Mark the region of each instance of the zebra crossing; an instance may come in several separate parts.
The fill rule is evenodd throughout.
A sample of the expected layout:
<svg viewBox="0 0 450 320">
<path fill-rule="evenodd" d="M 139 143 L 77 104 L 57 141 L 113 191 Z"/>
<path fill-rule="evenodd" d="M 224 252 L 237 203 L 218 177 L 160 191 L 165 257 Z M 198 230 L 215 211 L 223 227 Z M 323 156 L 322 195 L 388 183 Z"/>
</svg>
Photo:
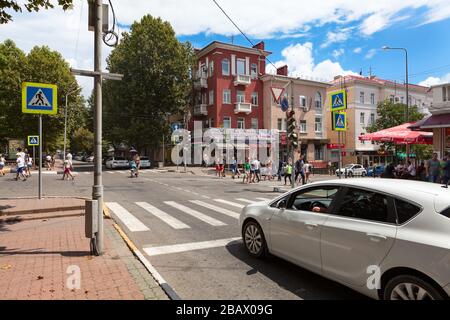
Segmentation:
<svg viewBox="0 0 450 320">
<path fill-rule="evenodd" d="M 103 174 L 110 175 L 126 175 L 130 174 L 129 170 L 115 170 L 113 171 L 103 170 Z M 140 174 L 151 174 L 149 173 L 155 174 L 159 174 L 164 173 L 160 171 L 155 169 L 145 169 L 140 171 Z M 89 175 L 93 174 L 93 171 L 74 171 L 73 173 L 76 175 Z M 57 172 L 56 171 L 46 172 L 45 171 L 42 173 L 49 174 L 57 174 Z"/>
<path fill-rule="evenodd" d="M 189 200 L 182 203 L 175 201 L 162 201 L 158 209 L 155 203 L 143 202 L 135 202 L 131 204 L 138 208 L 143 209 L 145 214 L 149 214 L 171 228 L 177 230 L 193 228 L 185 221 L 185 217 L 193 218 L 195 221 L 199 221 L 213 227 L 220 227 L 229 225 L 229 219 L 238 220 L 242 208 L 251 203 L 257 202 L 264 198 L 260 198 L 254 200 L 243 198 L 236 198 L 231 200 L 220 199 L 200 200 Z M 132 212 L 137 210 L 133 208 L 126 209 L 123 205 L 116 202 L 106 202 L 105 204 L 112 213 L 132 232 L 139 232 L 151 230 L 143 224 Z M 214 218 L 207 214 L 215 214 Z M 222 206 L 215 205 L 222 204 Z"/>
</svg>

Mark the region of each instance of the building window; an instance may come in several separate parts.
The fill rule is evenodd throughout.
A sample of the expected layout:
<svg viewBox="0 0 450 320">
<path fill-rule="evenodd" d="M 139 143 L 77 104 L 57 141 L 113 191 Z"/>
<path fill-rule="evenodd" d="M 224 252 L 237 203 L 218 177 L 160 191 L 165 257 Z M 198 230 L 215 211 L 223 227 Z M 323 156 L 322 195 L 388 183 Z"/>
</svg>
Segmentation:
<svg viewBox="0 0 450 320">
<path fill-rule="evenodd" d="M 322 133 L 322 117 L 316 117 L 315 120 L 315 132 L 318 133 Z"/>
<path fill-rule="evenodd" d="M 207 102 L 207 96 L 206 92 L 203 92 L 201 98 L 201 104 L 205 104 L 206 106 Z"/>
<path fill-rule="evenodd" d="M 231 104 L 231 91 L 227 89 L 223 90 L 223 104 Z"/>
<path fill-rule="evenodd" d="M 401 100 L 402 105 L 404 102 L 404 97 L 402 95 Z"/>
<path fill-rule="evenodd" d="M 253 106 L 258 106 L 258 94 L 257 92 L 253 92 L 251 98 L 251 102 Z"/>
<path fill-rule="evenodd" d="M 240 75 L 245 75 L 246 72 L 244 71 L 246 70 L 245 67 L 245 60 L 243 59 L 237 59 L 237 74 Z"/>
<path fill-rule="evenodd" d="M 370 123 L 372 126 L 375 122 L 375 114 L 372 113 L 370 116 Z"/>
<path fill-rule="evenodd" d="M 229 117 L 225 117 L 223 121 L 223 127 L 226 128 L 231 128 L 231 119 Z"/>
<path fill-rule="evenodd" d="M 278 118 L 277 121 L 277 127 L 279 131 L 283 131 L 283 119 Z"/>
<path fill-rule="evenodd" d="M 214 120 L 212 117 L 210 120 L 210 126 L 209 124 L 210 128 L 214 128 Z"/>
<path fill-rule="evenodd" d="M 209 105 L 213 105 L 214 103 L 214 92 L 215 91 L 211 90 L 209 92 Z"/>
<path fill-rule="evenodd" d="M 237 121 L 237 128 L 240 129 L 245 129 L 245 123 L 244 118 L 238 118 Z"/>
<path fill-rule="evenodd" d="M 363 125 L 365 124 L 365 113 L 360 113 L 360 124 Z"/>
<path fill-rule="evenodd" d="M 227 59 L 223 59 L 222 62 L 222 75 L 229 76 L 230 74 L 230 61 Z"/>
<path fill-rule="evenodd" d="M 254 129 L 258 129 L 258 119 L 256 118 L 252 118 L 251 121 L 251 128 Z"/>
<path fill-rule="evenodd" d="M 210 62 L 209 71 L 209 76 L 212 77 L 214 73 L 214 61 L 212 61 Z"/>
<path fill-rule="evenodd" d="M 258 76 L 257 64 L 256 63 L 252 63 L 251 66 L 251 77 L 253 78 L 257 78 Z"/>
<path fill-rule="evenodd" d="M 324 149 L 323 145 L 315 145 L 315 160 L 324 160 Z"/>
<path fill-rule="evenodd" d="M 364 92 L 360 92 L 360 103 L 364 103 L 365 97 L 365 93 Z"/>
<path fill-rule="evenodd" d="M 316 109 L 322 109 L 322 96 L 320 92 L 317 92 L 315 96 L 315 105 Z"/>
<path fill-rule="evenodd" d="M 442 100 L 443 102 L 447 101 L 447 89 L 446 87 L 442 87 Z"/>
<path fill-rule="evenodd" d="M 307 127 L 306 120 L 300 120 L 299 125 L 300 134 L 301 133 L 307 133 Z"/>
<path fill-rule="evenodd" d="M 393 103 L 394 103 L 394 97 L 392 94 L 390 97 L 390 102 Z"/>
<path fill-rule="evenodd" d="M 300 97 L 299 95 L 299 99 L 300 107 L 305 108 L 307 107 L 307 104 L 306 97 L 301 95 Z"/>
<path fill-rule="evenodd" d="M 200 77 L 203 78 L 207 78 L 207 74 L 208 72 L 207 68 L 205 64 L 204 63 L 201 67 L 201 72 Z"/>
<path fill-rule="evenodd" d="M 237 95 L 236 100 L 237 103 L 244 103 L 245 101 L 245 92 L 243 91 L 237 91 Z"/>
<path fill-rule="evenodd" d="M 374 105 L 375 103 L 375 94 L 373 93 L 371 93 L 371 104 Z"/>
</svg>

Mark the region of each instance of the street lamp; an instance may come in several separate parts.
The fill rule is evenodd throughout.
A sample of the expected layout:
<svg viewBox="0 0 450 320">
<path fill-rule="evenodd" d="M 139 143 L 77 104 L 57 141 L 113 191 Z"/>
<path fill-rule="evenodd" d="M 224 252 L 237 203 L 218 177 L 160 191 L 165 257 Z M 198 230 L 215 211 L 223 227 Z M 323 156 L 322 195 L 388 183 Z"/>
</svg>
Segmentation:
<svg viewBox="0 0 450 320">
<path fill-rule="evenodd" d="M 67 123 L 67 117 L 68 101 L 68 97 L 73 94 L 81 90 L 82 89 L 81 87 L 67 93 L 65 97 L 65 108 L 64 133 L 64 149 L 63 153 L 64 157 L 63 161 L 66 157 L 66 149 Z"/>
<path fill-rule="evenodd" d="M 396 47 L 383 46 L 382 49 L 383 51 L 392 50 L 401 50 L 405 52 L 405 57 L 406 75 L 405 79 L 406 83 L 405 82 L 406 90 L 406 110 L 405 115 L 406 121 L 404 122 L 408 123 L 409 121 L 409 89 L 408 68 L 408 52 L 406 48 Z M 406 159 L 408 162 L 409 158 L 409 151 L 410 147 L 407 143 L 406 148 Z"/>
</svg>

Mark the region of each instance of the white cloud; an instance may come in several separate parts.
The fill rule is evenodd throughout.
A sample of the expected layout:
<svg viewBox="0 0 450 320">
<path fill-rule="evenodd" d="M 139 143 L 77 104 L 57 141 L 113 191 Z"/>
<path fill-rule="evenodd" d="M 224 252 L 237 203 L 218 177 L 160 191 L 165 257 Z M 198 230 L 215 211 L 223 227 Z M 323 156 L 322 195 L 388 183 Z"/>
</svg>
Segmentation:
<svg viewBox="0 0 450 320">
<path fill-rule="evenodd" d="M 360 28 L 361 32 L 365 35 L 370 35 L 383 29 L 388 25 L 389 21 L 389 16 L 385 15 L 381 14 L 374 14 L 370 16 L 361 24 Z"/>
<path fill-rule="evenodd" d="M 370 49 L 365 56 L 366 59 L 370 59 L 377 53 L 377 49 Z"/>
<path fill-rule="evenodd" d="M 290 75 L 296 77 L 302 77 L 326 80 L 328 81 L 333 80 L 334 77 L 338 75 L 357 74 L 350 70 L 344 70 L 338 62 L 333 62 L 328 59 L 315 64 L 313 53 L 313 45 L 310 41 L 300 45 L 300 43 L 286 47 L 282 52 L 283 60 L 275 62 L 276 67 L 279 67 L 283 65 L 288 65 Z M 275 69 L 272 65 L 268 65 L 266 71 L 269 73 L 275 73 Z"/>
<path fill-rule="evenodd" d="M 419 85 L 429 87 L 435 85 L 446 83 L 450 83 L 450 72 L 442 77 L 432 77 L 434 76 L 429 77 L 423 81 L 419 83 Z"/>
<path fill-rule="evenodd" d="M 336 59 L 345 53 L 345 50 L 342 48 L 338 49 L 333 50 L 332 54 L 335 59 Z"/>
<path fill-rule="evenodd" d="M 361 53 L 362 52 L 362 48 L 360 47 L 358 47 L 354 49 L 353 52 L 357 54 Z"/>
<path fill-rule="evenodd" d="M 346 28 L 340 30 L 336 32 L 329 32 L 328 31 L 326 40 L 321 46 L 321 48 L 325 48 L 334 43 L 344 42 L 350 37 L 352 28 Z"/>
</svg>

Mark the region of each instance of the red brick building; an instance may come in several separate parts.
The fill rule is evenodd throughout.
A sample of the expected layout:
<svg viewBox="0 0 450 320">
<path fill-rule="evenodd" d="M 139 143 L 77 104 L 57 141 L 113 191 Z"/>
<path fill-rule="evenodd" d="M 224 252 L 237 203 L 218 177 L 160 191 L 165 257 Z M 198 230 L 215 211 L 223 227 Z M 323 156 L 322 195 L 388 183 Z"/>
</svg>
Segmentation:
<svg viewBox="0 0 450 320">
<path fill-rule="evenodd" d="M 266 58 L 271 53 L 264 50 L 264 42 L 259 43 L 252 48 L 214 41 L 202 49 L 197 51 L 198 65 L 193 71 L 195 82 L 195 101 L 189 125 L 189 130 L 193 129 L 193 121 L 202 121 L 204 128 L 263 129 L 264 125 L 263 116 L 263 84 L 259 77 L 265 74 Z"/>
</svg>

